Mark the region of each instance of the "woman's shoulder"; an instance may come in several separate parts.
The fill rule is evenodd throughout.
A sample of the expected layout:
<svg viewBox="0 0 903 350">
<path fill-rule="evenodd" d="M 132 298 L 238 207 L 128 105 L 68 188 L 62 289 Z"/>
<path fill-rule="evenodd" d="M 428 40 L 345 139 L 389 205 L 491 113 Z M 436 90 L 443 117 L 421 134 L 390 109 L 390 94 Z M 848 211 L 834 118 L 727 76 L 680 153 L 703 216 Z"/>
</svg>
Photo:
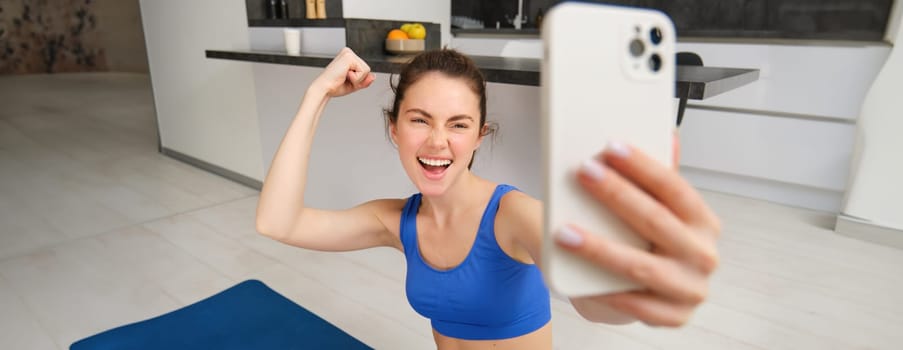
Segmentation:
<svg viewBox="0 0 903 350">
<path fill-rule="evenodd" d="M 524 215 L 535 215 L 537 211 L 541 211 L 542 207 L 542 202 L 526 193 L 515 188 L 501 197 L 499 204 L 498 216 L 518 218 Z"/>
<path fill-rule="evenodd" d="M 504 204 L 505 202 L 514 203 L 518 203 L 522 202 L 533 203 L 539 203 L 539 200 L 522 191 L 518 188 L 514 186 L 506 184 L 500 184 L 500 186 L 508 187 L 510 190 L 502 196 L 501 200 Z"/>
<path fill-rule="evenodd" d="M 403 210 L 408 199 L 406 198 L 384 198 L 380 199 L 376 199 L 363 203 L 361 206 L 367 207 L 372 214 L 381 222 L 385 229 L 392 233 L 393 236 L 397 238 L 399 235 L 399 227 Z"/>
<path fill-rule="evenodd" d="M 538 255 L 538 250 L 541 245 L 542 207 L 541 201 L 521 191 L 508 191 L 501 199 L 495 221 L 495 234 L 498 241 L 503 250 L 518 261 L 529 263 L 533 263 Z"/>
<path fill-rule="evenodd" d="M 408 199 L 394 198 L 384 198 L 382 199 L 376 199 L 365 202 L 357 206 L 354 210 L 363 209 L 375 216 L 389 228 L 393 228 L 399 219 L 406 203 Z"/>
</svg>

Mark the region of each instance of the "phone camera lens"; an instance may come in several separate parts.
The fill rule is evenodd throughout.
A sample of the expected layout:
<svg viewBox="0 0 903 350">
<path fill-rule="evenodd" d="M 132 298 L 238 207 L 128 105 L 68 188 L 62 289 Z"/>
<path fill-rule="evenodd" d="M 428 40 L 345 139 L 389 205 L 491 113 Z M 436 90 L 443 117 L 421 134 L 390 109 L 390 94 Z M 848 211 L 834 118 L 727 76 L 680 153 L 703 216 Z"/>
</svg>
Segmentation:
<svg viewBox="0 0 903 350">
<path fill-rule="evenodd" d="M 660 56 L 657 54 L 652 54 L 649 59 L 649 68 L 654 72 L 658 72 L 661 68 L 662 64 L 662 60 Z"/>
<path fill-rule="evenodd" d="M 634 57 L 640 57 L 645 51 L 645 45 L 642 40 L 636 39 L 635 39 L 630 42 L 629 47 L 630 54 Z"/>
<path fill-rule="evenodd" d="M 658 45 L 662 41 L 663 35 L 661 29 L 657 27 L 653 27 L 650 31 L 650 40 L 654 45 Z"/>
</svg>

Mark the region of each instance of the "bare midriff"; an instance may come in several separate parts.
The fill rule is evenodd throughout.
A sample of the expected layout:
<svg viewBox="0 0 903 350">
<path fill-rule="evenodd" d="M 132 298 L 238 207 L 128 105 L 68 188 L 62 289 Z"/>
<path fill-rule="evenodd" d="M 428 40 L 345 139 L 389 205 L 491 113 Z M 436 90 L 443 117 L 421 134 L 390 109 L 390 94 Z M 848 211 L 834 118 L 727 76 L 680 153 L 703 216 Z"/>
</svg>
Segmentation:
<svg viewBox="0 0 903 350">
<path fill-rule="evenodd" d="M 552 349 L 552 336 L 551 321 L 542 327 L 530 333 L 520 336 L 512 338 L 497 340 L 467 340 L 449 337 L 439 334 L 434 328 L 433 333 L 438 350 L 475 350 L 479 349 L 508 350 L 548 350 Z"/>
</svg>

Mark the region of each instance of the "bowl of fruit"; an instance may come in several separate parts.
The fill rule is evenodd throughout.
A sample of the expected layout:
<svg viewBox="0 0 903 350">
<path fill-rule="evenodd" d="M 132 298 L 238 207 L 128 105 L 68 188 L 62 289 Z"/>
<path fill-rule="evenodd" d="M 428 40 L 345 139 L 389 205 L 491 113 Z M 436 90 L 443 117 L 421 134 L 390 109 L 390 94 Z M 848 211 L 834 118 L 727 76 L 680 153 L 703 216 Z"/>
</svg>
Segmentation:
<svg viewBox="0 0 903 350">
<path fill-rule="evenodd" d="M 406 23 L 399 28 L 390 30 L 387 35 L 385 41 L 385 49 L 390 53 L 400 55 L 416 54 L 425 50 L 425 45 L 426 29 L 421 23 Z"/>
</svg>

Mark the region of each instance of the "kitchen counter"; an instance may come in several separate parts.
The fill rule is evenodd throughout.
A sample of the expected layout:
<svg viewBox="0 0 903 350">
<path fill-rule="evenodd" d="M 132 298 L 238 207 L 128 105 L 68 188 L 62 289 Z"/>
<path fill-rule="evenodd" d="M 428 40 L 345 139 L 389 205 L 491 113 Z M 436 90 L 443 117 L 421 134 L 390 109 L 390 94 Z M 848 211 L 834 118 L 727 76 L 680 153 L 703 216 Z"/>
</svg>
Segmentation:
<svg viewBox="0 0 903 350">
<path fill-rule="evenodd" d="M 481 69 L 489 82 L 494 82 L 521 85 L 528 85 L 539 86 L 540 61 L 535 59 L 485 56 L 470 56 Z M 330 55 L 304 54 L 297 56 L 290 56 L 282 52 L 268 51 L 229 51 L 207 50 L 206 57 L 213 58 L 253 62 L 317 67 L 325 67 L 334 57 Z M 399 73 L 403 65 L 413 56 L 394 56 L 388 55 L 372 56 L 360 57 L 370 65 L 372 72 L 389 73 Z"/>
<path fill-rule="evenodd" d="M 678 66 L 676 74 L 677 97 L 701 100 L 732 90 L 757 80 L 759 76 L 759 69 L 694 66 Z M 488 56 L 470 56 L 483 72 L 489 82 L 523 85 L 540 86 L 540 59 Z M 206 57 L 211 58 L 263 63 L 317 67 L 325 67 L 334 57 L 330 55 L 304 54 L 297 56 L 292 56 L 276 51 L 236 51 L 206 50 Z M 398 73 L 409 57 L 383 55 L 377 56 L 372 55 L 361 57 L 370 65 L 372 72 L 391 73 Z M 686 92 L 687 96 L 680 96 L 681 92 Z"/>
</svg>

